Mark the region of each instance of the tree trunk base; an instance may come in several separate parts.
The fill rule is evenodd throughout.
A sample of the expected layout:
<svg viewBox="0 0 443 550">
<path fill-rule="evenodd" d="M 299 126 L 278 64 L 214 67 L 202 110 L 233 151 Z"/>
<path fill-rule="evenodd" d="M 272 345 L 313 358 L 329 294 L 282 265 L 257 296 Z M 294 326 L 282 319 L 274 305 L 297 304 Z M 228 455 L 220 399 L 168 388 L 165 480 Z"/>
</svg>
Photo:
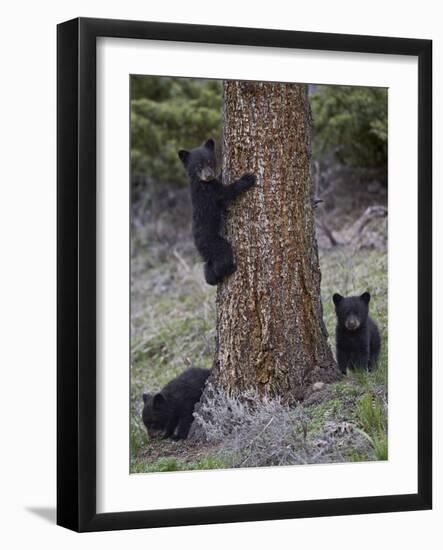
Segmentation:
<svg viewBox="0 0 443 550">
<path fill-rule="evenodd" d="M 290 406 L 296 406 L 308 399 L 314 394 L 323 392 L 328 385 L 338 382 L 343 379 L 343 375 L 334 364 L 329 368 L 315 368 L 310 371 L 308 376 L 302 389 L 294 394 L 287 402 Z M 188 439 L 191 444 L 201 444 L 207 442 L 207 434 L 204 425 L 209 422 L 214 422 L 214 415 L 211 409 L 214 399 L 214 384 L 216 381 L 211 374 L 209 378 L 200 402 L 196 404 L 193 415 L 197 418 L 193 423 L 189 432 Z M 244 401 L 250 401 L 250 397 L 246 393 Z M 238 393 L 237 395 L 241 400 L 242 394 Z"/>
</svg>

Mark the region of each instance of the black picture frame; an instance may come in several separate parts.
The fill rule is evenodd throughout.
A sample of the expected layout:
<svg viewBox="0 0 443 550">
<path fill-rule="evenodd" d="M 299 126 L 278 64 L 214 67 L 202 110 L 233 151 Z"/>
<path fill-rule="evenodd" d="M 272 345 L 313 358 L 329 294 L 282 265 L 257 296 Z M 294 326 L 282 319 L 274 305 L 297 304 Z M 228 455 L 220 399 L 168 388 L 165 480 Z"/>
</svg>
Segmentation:
<svg viewBox="0 0 443 550">
<path fill-rule="evenodd" d="M 430 40 L 334 34 L 117 20 L 79 18 L 57 25 L 57 179 L 58 185 L 57 214 L 57 285 L 57 455 L 57 524 L 78 532 L 311 517 L 430 509 L 432 505 L 432 233 L 432 44 Z M 414 56 L 418 58 L 418 356 L 418 489 L 417 494 L 252 504 L 96 514 L 96 505 L 96 194 L 96 41 L 97 37 L 106 37 L 272 47 Z"/>
</svg>

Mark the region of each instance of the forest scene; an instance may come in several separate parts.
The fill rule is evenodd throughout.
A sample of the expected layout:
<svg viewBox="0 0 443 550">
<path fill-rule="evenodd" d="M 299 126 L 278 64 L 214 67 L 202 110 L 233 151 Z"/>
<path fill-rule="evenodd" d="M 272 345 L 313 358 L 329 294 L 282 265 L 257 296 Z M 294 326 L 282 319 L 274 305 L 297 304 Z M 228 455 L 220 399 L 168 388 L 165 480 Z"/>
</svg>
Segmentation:
<svg viewBox="0 0 443 550">
<path fill-rule="evenodd" d="M 388 91 L 382 88 L 213 80 L 135 75 L 131 77 L 131 261 L 130 473 L 137 473 L 388 460 L 388 211 L 387 207 Z M 220 231 L 216 218 L 221 215 Z"/>
</svg>

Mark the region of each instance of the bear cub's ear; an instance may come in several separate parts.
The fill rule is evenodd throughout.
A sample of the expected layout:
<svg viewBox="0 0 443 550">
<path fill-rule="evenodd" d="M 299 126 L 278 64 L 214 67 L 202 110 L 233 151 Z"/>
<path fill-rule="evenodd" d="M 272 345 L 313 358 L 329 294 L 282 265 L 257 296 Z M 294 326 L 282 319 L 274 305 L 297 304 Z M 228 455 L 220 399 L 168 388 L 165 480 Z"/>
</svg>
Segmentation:
<svg viewBox="0 0 443 550">
<path fill-rule="evenodd" d="M 337 293 L 336 292 L 333 296 L 333 301 L 335 305 L 337 305 L 343 300 L 343 296 Z"/>
<path fill-rule="evenodd" d="M 367 304 L 368 304 L 370 300 L 370 293 L 368 292 L 364 292 L 359 298 Z"/>
<path fill-rule="evenodd" d="M 143 392 L 142 398 L 144 403 L 146 404 L 149 398 L 150 398 L 150 394 L 144 393 Z"/>
<path fill-rule="evenodd" d="M 212 151 L 214 151 L 215 147 L 215 143 L 214 139 L 210 138 L 204 143 L 204 147 Z"/>
<path fill-rule="evenodd" d="M 190 153 L 189 151 L 185 150 L 179 150 L 178 155 L 183 164 L 186 165 L 189 159 Z"/>
</svg>

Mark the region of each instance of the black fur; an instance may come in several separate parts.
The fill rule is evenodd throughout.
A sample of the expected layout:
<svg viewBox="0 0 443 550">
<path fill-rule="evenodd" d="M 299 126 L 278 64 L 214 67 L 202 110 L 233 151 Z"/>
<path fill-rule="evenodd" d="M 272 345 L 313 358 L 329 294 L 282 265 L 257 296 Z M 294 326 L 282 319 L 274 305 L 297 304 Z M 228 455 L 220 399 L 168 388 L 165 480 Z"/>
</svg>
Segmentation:
<svg viewBox="0 0 443 550">
<path fill-rule="evenodd" d="M 157 394 L 143 394 L 144 407 L 142 414 L 143 421 L 147 429 L 149 437 L 156 437 L 171 438 L 175 440 L 186 439 L 193 421 L 193 413 L 195 404 L 199 401 L 210 370 L 198 368 L 189 368 L 171 381 Z"/>
<path fill-rule="evenodd" d="M 378 328 L 376 324 L 368 315 L 369 308 L 370 294 L 366 292 L 360 296 L 344 297 L 339 294 L 333 294 L 333 300 L 337 317 L 336 334 L 336 348 L 337 360 L 340 370 L 346 374 L 347 369 L 353 369 L 358 368 L 368 370 L 372 370 L 375 366 L 377 362 L 380 350 L 380 337 Z"/>
<path fill-rule="evenodd" d="M 241 179 L 229 185 L 223 185 L 219 178 L 215 178 L 216 170 L 215 143 L 213 139 L 209 139 L 201 146 L 190 151 L 180 150 L 178 154 L 185 168 L 190 182 L 193 211 L 193 234 L 196 247 L 205 263 L 204 270 L 206 282 L 211 285 L 216 285 L 235 271 L 235 266 L 232 248 L 230 243 L 220 235 L 223 224 L 224 211 L 228 203 L 232 201 L 239 195 L 255 185 L 256 179 L 253 174 L 244 174 Z"/>
</svg>

